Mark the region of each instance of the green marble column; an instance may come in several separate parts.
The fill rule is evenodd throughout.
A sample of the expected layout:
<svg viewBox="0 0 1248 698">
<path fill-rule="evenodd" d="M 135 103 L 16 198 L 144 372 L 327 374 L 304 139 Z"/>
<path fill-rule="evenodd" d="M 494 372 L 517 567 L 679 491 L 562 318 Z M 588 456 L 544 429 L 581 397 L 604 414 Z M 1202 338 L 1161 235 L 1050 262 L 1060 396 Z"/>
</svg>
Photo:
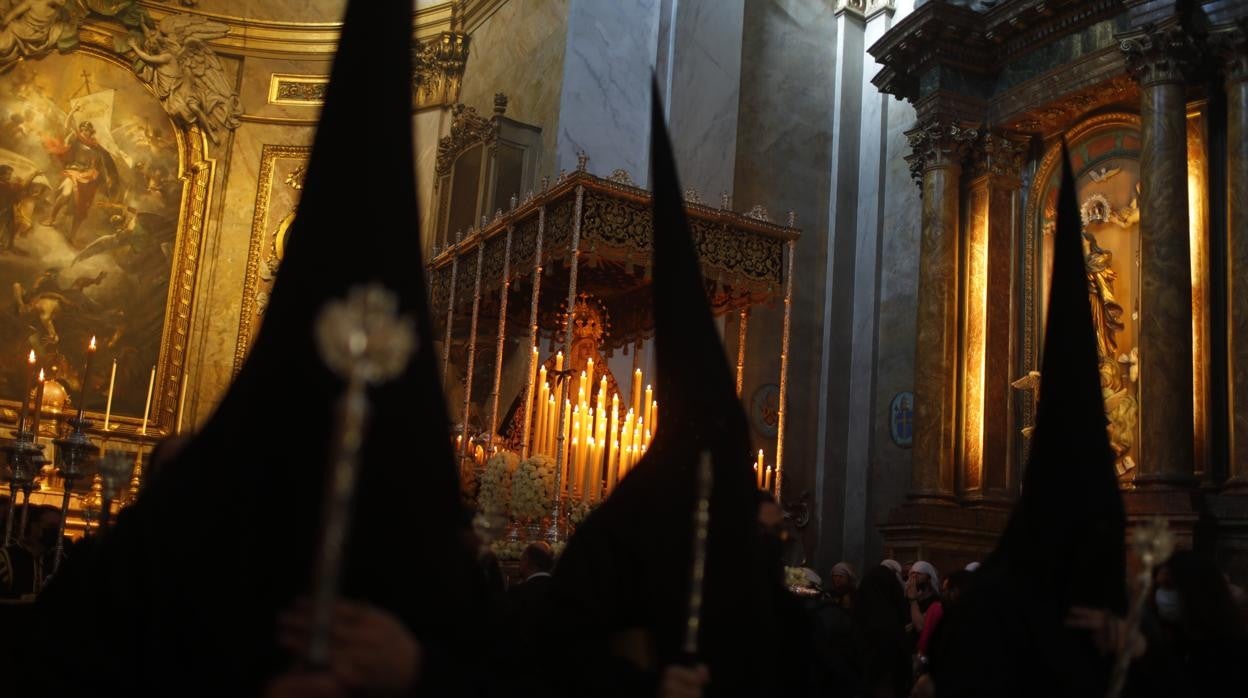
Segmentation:
<svg viewBox="0 0 1248 698">
<path fill-rule="evenodd" d="M 922 196 L 915 377 L 915 425 L 911 498 L 915 500 L 948 501 L 954 499 L 956 446 L 958 441 L 959 291 L 959 206 L 962 163 L 969 146 L 979 134 L 951 120 L 936 117 L 927 119 L 906 134 L 913 153 L 907 157 L 913 174 L 920 179 Z"/>
<path fill-rule="evenodd" d="M 1141 288 L 1139 317 L 1140 417 L 1139 468 L 1134 484 L 1140 489 L 1185 487 L 1193 482 L 1192 329 L 1189 202 L 1187 189 L 1186 70 L 1194 51 L 1192 39 L 1177 25 L 1147 30 L 1122 39 L 1120 46 L 1127 54 L 1129 70 L 1140 85 L 1142 135 L 1140 213 L 1140 266 Z"/>
</svg>

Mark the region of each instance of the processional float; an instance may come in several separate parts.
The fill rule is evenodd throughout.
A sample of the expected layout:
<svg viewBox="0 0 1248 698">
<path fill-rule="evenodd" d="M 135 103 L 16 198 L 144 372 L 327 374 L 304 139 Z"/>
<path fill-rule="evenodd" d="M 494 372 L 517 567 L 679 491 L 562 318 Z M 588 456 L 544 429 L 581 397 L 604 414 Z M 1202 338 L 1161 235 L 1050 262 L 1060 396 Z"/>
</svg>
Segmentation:
<svg viewBox="0 0 1248 698">
<path fill-rule="evenodd" d="M 590 173 L 582 153 L 577 169 L 521 199 L 512 195 L 509 206 L 435 250 L 429 265 L 430 301 L 442 346 L 441 365 L 466 495 L 480 511 L 505 515 L 530 525 L 530 535 L 559 543 L 586 512 L 604 498 L 643 454 L 657 426 L 659 396 L 644 384 L 639 351 L 654 329 L 650 280 L 654 230 L 650 192 L 636 186 L 622 169 L 603 179 Z M 737 315 L 736 385 L 739 398 L 744 384 L 750 309 L 783 300 L 776 444 L 771 466 L 761 451 L 755 465 L 759 487 L 780 496 L 784 482 L 784 438 L 795 243 L 800 233 L 790 212 L 786 226 L 771 222 L 761 205 L 744 214 L 733 212 L 726 194 L 718 207 L 704 205 L 692 189 L 684 197 L 714 316 Z M 626 392 L 605 364 L 617 349 L 632 354 L 632 376 Z M 513 396 L 508 407 L 503 393 L 505 368 Z"/>
</svg>

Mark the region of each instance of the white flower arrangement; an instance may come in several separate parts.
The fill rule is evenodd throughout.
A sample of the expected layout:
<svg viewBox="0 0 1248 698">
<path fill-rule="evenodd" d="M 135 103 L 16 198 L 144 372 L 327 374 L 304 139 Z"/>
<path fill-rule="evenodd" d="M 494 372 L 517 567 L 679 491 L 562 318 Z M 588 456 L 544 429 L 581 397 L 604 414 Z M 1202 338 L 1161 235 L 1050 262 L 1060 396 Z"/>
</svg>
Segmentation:
<svg viewBox="0 0 1248 698">
<path fill-rule="evenodd" d="M 480 488 L 478 494 L 478 506 L 481 511 L 493 514 L 508 514 L 512 487 L 512 475 L 519 466 L 519 457 L 515 452 L 503 450 L 496 454 L 487 461 L 484 472 L 481 477 Z"/>
<path fill-rule="evenodd" d="M 511 478 L 510 510 L 513 517 L 519 520 L 533 520 L 547 515 L 550 511 L 554 492 L 554 460 L 544 455 L 535 455 L 518 465 Z"/>
</svg>

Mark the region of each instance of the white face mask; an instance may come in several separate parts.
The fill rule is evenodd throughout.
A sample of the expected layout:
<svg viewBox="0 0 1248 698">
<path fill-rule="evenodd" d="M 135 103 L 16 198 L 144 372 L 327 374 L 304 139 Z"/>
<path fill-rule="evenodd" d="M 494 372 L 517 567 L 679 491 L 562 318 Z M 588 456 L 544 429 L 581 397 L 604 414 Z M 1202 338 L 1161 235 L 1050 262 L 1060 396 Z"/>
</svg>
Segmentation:
<svg viewBox="0 0 1248 698">
<path fill-rule="evenodd" d="M 1160 617 L 1164 620 L 1170 622 L 1179 622 L 1182 617 L 1182 601 L 1177 591 L 1163 588 L 1158 588 L 1155 593 L 1155 600 Z"/>
</svg>

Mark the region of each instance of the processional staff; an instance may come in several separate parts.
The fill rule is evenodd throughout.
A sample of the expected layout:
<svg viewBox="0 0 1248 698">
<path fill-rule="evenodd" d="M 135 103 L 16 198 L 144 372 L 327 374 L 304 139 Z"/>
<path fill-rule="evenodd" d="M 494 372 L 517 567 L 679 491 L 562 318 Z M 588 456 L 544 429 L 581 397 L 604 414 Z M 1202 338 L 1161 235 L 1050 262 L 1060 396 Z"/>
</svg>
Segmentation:
<svg viewBox="0 0 1248 698">
<path fill-rule="evenodd" d="M 398 315 L 398 298 L 380 285 L 353 288 L 346 299 L 327 304 L 318 318 L 316 330 L 319 351 L 325 364 L 347 384 L 339 403 L 340 422 L 334 442 L 326 487 L 325 518 L 313 582 L 313 609 L 311 639 L 306 660 L 311 667 L 327 666 L 332 612 L 338 592 L 343 555 L 355 492 L 360 456 L 369 415 L 366 387 L 387 382 L 401 375 L 416 349 L 419 339 L 412 319 Z"/>
<path fill-rule="evenodd" d="M 710 500 L 713 481 L 712 459 L 709 451 L 702 451 L 698 473 L 697 498 L 693 516 L 693 530 L 691 574 L 691 580 L 685 638 L 682 649 L 688 659 L 693 660 L 697 655 L 705 575 L 705 565 L 710 514 Z"/>
</svg>

